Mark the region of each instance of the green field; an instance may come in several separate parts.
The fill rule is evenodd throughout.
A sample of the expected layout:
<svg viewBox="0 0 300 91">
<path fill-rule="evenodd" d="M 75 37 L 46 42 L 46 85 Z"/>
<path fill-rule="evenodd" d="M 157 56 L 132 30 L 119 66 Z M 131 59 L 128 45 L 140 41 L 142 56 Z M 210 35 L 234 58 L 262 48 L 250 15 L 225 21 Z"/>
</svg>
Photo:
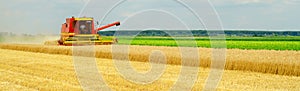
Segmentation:
<svg viewBox="0 0 300 91">
<path fill-rule="evenodd" d="M 270 50 L 300 50 L 300 37 L 226 37 L 226 44 L 227 48 L 232 49 L 252 49 L 259 50 L 263 49 Z M 184 37 L 176 38 L 176 40 L 170 37 L 136 37 L 131 41 L 129 37 L 119 37 L 119 44 L 123 44 L 140 45 L 160 46 L 170 46 L 175 47 L 179 46 L 190 47 L 200 47 L 211 48 L 211 43 L 209 38 L 207 37 L 195 37 L 194 39 L 189 37 Z M 213 43 L 218 43 L 217 41 Z"/>
</svg>

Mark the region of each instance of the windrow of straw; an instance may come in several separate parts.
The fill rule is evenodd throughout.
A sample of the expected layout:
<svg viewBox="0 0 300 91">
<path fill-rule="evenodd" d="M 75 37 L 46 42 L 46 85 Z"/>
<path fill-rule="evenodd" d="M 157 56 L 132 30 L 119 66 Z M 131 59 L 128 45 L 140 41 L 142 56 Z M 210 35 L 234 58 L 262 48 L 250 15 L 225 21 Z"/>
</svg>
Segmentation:
<svg viewBox="0 0 300 91">
<path fill-rule="evenodd" d="M 100 58 L 114 59 L 123 60 L 129 59 L 132 61 L 149 62 L 149 60 L 154 59 L 157 55 L 153 56 L 153 52 L 158 51 L 166 57 L 167 64 L 178 65 L 193 66 L 210 67 L 211 63 L 212 56 L 212 49 L 206 48 L 186 48 L 185 52 L 196 50 L 198 51 L 199 58 L 195 57 L 195 54 L 192 54 L 185 57 L 189 62 L 182 64 L 182 59 L 181 55 L 182 55 L 180 48 L 174 47 L 165 47 L 143 46 L 132 46 L 128 47 L 128 54 L 126 51 L 127 46 L 120 45 L 108 46 L 101 46 L 91 47 L 93 46 L 88 47 L 84 46 L 85 47 L 77 46 L 73 47 L 59 46 L 54 46 L 34 45 L 30 44 L 26 45 L 22 44 L 23 45 L 17 44 L 0 44 L 0 49 L 6 49 L 23 51 L 43 53 L 53 54 L 70 55 L 74 53 L 79 56 L 92 56 L 89 54 L 93 53 L 86 50 L 87 48 L 91 50 L 95 50 L 95 57 Z M 262 50 L 248 50 L 230 49 L 226 49 L 226 61 L 225 70 L 236 70 L 257 72 L 283 75 L 296 76 L 300 76 L 300 51 L 284 51 Z M 157 63 L 162 63 L 163 59 L 159 57 Z M 200 65 L 196 65 L 197 59 L 200 60 Z"/>
</svg>

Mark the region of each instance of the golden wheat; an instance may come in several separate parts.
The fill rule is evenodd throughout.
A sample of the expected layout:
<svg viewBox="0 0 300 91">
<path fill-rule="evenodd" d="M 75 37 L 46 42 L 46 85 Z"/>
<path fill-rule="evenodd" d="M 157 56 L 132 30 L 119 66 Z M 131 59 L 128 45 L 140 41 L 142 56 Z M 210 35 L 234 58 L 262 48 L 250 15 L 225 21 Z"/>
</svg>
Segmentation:
<svg viewBox="0 0 300 91">
<path fill-rule="evenodd" d="M 76 77 L 72 59 L 72 56 L 62 55 L 55 55 L 39 53 L 25 52 L 8 50 L 0 49 L 0 77 L 0 90 L 65 90 L 82 90 L 82 88 L 79 84 L 78 80 Z M 245 90 L 300 90 L 300 77 L 286 76 L 250 72 L 234 71 L 226 70 L 223 75 L 223 78 L 218 86 L 217 90 L 238 90 L 236 91 Z M 103 78 L 110 88 L 114 90 L 151 90 L 155 91 L 160 90 L 168 90 L 177 81 L 181 66 L 175 65 L 168 65 L 162 76 L 156 81 L 152 83 L 143 85 L 139 84 L 133 83 L 123 78 L 118 72 L 114 66 L 114 61 L 107 59 L 97 59 L 98 68 Z M 192 89 L 196 91 L 201 90 L 205 83 L 205 81 L 209 74 L 210 69 L 204 68 L 199 68 L 198 78 Z M 145 66 L 148 63 L 142 62 L 130 62 L 135 65 L 135 69 L 148 70 Z"/>
<path fill-rule="evenodd" d="M 247 71 L 267 73 L 283 75 L 296 76 L 300 75 L 300 51 L 284 51 L 262 50 L 248 50 L 230 49 L 226 49 L 226 61 L 225 70 L 236 70 Z M 181 56 L 179 48 L 173 47 L 165 47 L 143 46 L 129 46 L 129 59 L 132 61 L 147 62 L 149 61 L 149 57 L 154 50 L 158 50 L 162 52 L 166 55 L 167 64 L 177 65 L 181 65 Z M 0 48 L 5 49 L 19 50 L 24 51 L 44 53 L 55 54 L 72 55 L 72 47 L 60 46 L 54 46 L 34 45 L 30 44 L 26 45 L 22 44 L 0 44 Z M 200 58 L 199 57 L 201 67 L 210 67 L 211 61 L 212 49 L 206 48 L 189 48 L 186 50 L 199 50 L 199 54 Z M 95 46 L 96 53 L 95 57 L 100 58 L 105 58 L 112 59 L 112 51 L 112 46 Z M 120 58 L 122 61 L 128 54 L 123 51 L 124 46 L 118 45 L 113 47 L 115 51 L 116 50 L 122 50 L 117 53 L 113 54 L 124 58 Z M 78 50 L 79 55 L 85 55 L 89 53 L 84 50 Z M 183 65 L 192 66 L 198 66 L 193 61 Z M 192 55 L 189 57 L 192 59 L 197 59 Z"/>
</svg>

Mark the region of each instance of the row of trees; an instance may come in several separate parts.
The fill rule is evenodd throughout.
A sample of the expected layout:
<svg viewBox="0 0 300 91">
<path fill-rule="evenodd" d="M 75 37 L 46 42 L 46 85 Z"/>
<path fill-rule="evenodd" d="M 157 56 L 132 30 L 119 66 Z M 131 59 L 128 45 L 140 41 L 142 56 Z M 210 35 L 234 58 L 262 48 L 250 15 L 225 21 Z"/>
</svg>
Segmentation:
<svg viewBox="0 0 300 91">
<path fill-rule="evenodd" d="M 201 36 L 216 35 L 224 33 L 227 36 L 243 36 L 256 37 L 273 36 L 300 36 L 300 31 L 245 31 L 231 30 L 227 30 L 223 32 L 221 31 L 216 31 L 216 30 L 208 32 L 204 30 L 195 30 L 191 31 L 177 30 L 170 30 L 166 31 L 154 30 L 143 31 L 129 30 L 122 30 L 118 31 L 105 31 L 97 32 L 101 35 L 104 36 L 111 36 L 115 35 L 126 36 L 138 35 L 139 36 L 170 36 L 168 35 L 177 36 L 191 36 L 189 35 L 197 36 Z"/>
</svg>

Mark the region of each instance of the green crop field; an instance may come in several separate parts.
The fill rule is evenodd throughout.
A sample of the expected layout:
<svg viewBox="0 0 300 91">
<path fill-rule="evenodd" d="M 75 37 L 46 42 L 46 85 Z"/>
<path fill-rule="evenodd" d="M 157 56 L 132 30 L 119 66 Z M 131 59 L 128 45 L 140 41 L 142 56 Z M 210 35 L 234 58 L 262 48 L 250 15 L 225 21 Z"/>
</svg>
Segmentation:
<svg viewBox="0 0 300 91">
<path fill-rule="evenodd" d="M 263 49 L 268 50 L 300 50 L 300 37 L 226 37 L 226 44 L 227 48 L 232 49 L 252 49 L 259 50 Z M 170 46 L 177 47 L 175 46 L 194 47 L 202 47 L 211 48 L 211 42 L 209 38 L 207 37 L 195 37 L 194 39 L 189 37 L 182 37 L 174 39 L 170 37 L 136 37 L 132 40 L 128 37 L 119 37 L 119 44 L 123 44 L 140 45 L 160 46 Z M 217 43 L 219 42 L 215 42 L 213 43 Z"/>
</svg>

